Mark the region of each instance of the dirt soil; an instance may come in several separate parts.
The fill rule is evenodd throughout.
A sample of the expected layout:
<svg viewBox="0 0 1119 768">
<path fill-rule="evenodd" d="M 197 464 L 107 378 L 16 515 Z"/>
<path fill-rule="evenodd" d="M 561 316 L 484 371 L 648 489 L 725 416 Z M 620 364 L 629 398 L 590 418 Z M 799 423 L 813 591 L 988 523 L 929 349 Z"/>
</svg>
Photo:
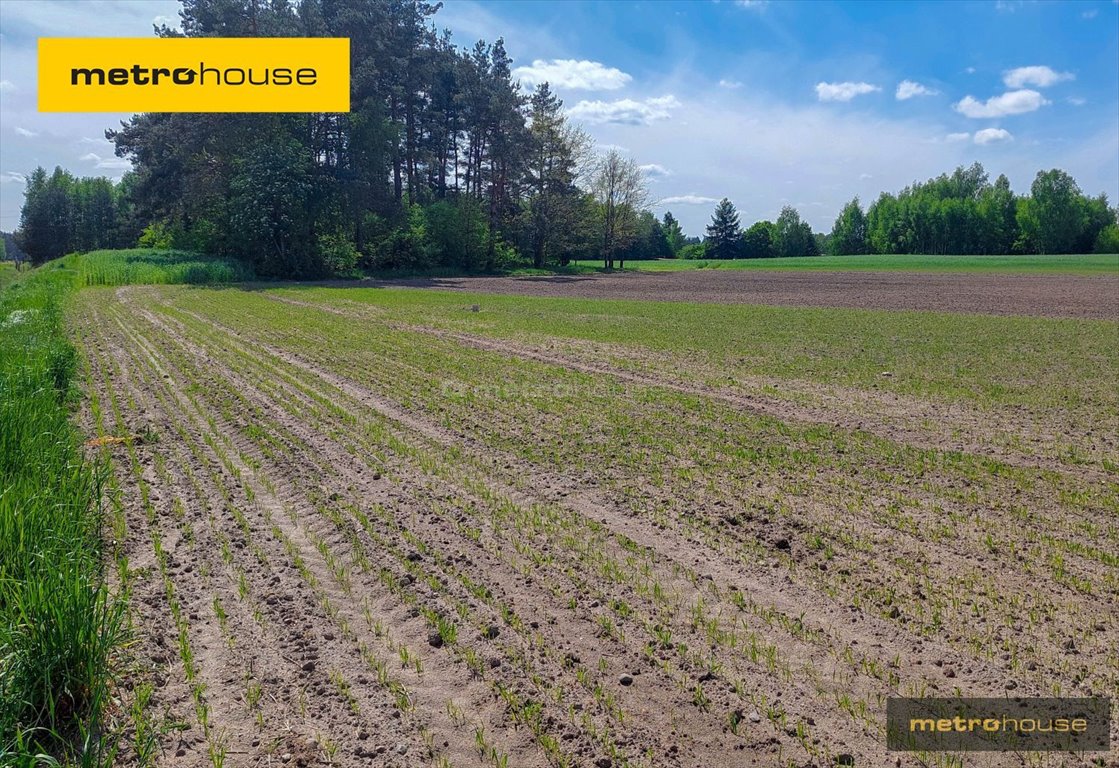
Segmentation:
<svg viewBox="0 0 1119 768">
<path fill-rule="evenodd" d="M 171 290 L 138 288 L 84 296 L 75 327 L 88 364 L 84 427 L 90 438 L 137 433 L 139 443 L 104 445 L 117 470 L 119 508 L 108 528 L 112 554 L 128 557 L 125 578 L 137 630 L 135 682 L 155 685 L 143 722 L 127 732 L 138 744 L 145 728 L 156 733 L 156 766 L 472 766 L 517 767 L 917 766 L 929 763 L 884 749 L 879 714 L 886 696 L 901 694 L 1044 695 L 1057 680 L 1070 695 L 1109 679 L 1116 629 L 1113 591 L 1060 595 L 1080 608 L 1022 628 L 1035 647 L 1021 660 L 975 652 L 957 633 L 972 601 L 987 607 L 989 597 L 975 593 L 946 618 L 949 631 L 918 632 L 917 618 L 854 601 L 848 585 L 864 582 L 893 592 L 898 560 L 922 560 L 943 579 L 971 559 L 995 575 L 1020 554 L 986 552 L 976 530 L 960 525 L 961 540 L 898 539 L 880 517 L 849 522 L 882 548 L 839 550 L 829 567 L 803 544 L 806 532 L 842 512 L 806 498 L 787 519 L 726 508 L 716 481 L 688 508 L 661 519 L 643 511 L 636 494 L 682 500 L 682 487 L 616 489 L 594 476 L 529 460 L 521 450 L 549 420 L 519 425 L 480 411 L 476 426 L 417 404 L 386 386 L 379 369 L 403 371 L 416 360 L 360 362 L 361 349 L 323 337 L 320 352 L 296 352 L 284 334 L 220 317 L 201 299 Z M 432 281 L 469 291 L 570 284 L 523 279 Z M 1033 609 L 1035 577 L 1015 570 L 998 582 L 1023 594 L 1022 612 Z M 1101 584 L 1106 568 L 1084 558 L 1079 537 L 1067 563 Z M 575 280 L 586 287 L 647 283 L 642 274 Z M 547 364 L 599 377 L 618 376 L 557 355 Z M 484 349 L 496 364 L 537 354 L 511 346 Z M 967 765 L 1020 765 L 1015 756 L 988 755 Z M 484 341 L 433 334 L 433 341 L 479 347 Z M 503 448 L 486 444 L 490 429 L 511 437 Z M 148 764 L 127 747 L 120 764 Z M 1088 627 L 1071 646 L 1072 622 Z M 441 636 L 440 620 L 458 628 Z"/>
<path fill-rule="evenodd" d="M 632 272 L 579 276 L 418 278 L 404 280 L 368 281 L 364 284 L 550 297 L 687 301 L 692 302 L 757 304 L 787 306 L 858 308 L 1111 319 L 1119 317 L 1119 276 L 936 274 L 912 272 L 800 272 L 737 270 L 698 270 L 669 273 Z"/>
</svg>

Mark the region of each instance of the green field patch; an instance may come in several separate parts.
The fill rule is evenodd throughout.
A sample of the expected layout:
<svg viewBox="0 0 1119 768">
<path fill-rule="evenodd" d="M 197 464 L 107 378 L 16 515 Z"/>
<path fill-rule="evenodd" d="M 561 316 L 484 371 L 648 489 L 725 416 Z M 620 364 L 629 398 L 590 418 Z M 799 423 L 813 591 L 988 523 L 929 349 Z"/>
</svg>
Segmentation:
<svg viewBox="0 0 1119 768">
<path fill-rule="evenodd" d="M 396 289 L 277 288 L 279 296 L 326 303 L 356 302 L 406 322 L 503 339 L 557 338 L 647 350 L 679 360 L 682 367 L 696 360 L 730 378 L 751 376 L 806 381 L 984 404 L 1085 410 L 1099 417 L 1114 418 L 1119 408 L 1119 395 L 1112 383 L 1119 374 L 1119 325 L 1116 321 L 975 315 L 910 311 L 782 307 L 671 302 L 522 297 Z M 481 311 L 466 311 L 474 303 Z"/>
<path fill-rule="evenodd" d="M 880 254 L 876 255 L 854 255 L 722 260 L 706 259 L 695 260 L 667 259 L 627 262 L 626 269 L 658 272 L 703 269 L 810 271 L 894 271 L 1034 274 L 1119 275 L 1119 254 L 965 255 L 926 255 Z M 575 268 L 589 269 L 602 266 L 599 261 L 579 261 L 574 264 Z"/>
</svg>

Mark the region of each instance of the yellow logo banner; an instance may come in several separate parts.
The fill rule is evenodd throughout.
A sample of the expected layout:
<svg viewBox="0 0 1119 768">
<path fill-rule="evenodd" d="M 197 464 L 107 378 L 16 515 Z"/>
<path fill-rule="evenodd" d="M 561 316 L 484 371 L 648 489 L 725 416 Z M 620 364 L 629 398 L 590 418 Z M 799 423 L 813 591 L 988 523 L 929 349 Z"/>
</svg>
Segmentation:
<svg viewBox="0 0 1119 768">
<path fill-rule="evenodd" d="M 40 38 L 38 42 L 39 112 L 348 112 L 350 108 L 350 54 L 348 38 Z"/>
</svg>

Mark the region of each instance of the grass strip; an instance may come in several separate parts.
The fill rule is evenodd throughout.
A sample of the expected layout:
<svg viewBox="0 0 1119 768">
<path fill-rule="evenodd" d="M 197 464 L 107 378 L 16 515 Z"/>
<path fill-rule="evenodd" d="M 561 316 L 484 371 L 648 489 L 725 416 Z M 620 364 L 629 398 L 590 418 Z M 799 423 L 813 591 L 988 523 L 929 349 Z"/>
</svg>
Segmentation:
<svg viewBox="0 0 1119 768">
<path fill-rule="evenodd" d="M 100 486 L 104 476 L 102 468 L 84 459 L 70 417 L 77 395 L 73 384 L 79 356 L 67 339 L 63 318 L 64 304 L 76 281 L 69 269 L 31 272 L 0 290 L 0 764 L 31 765 L 49 764 L 108 765 L 113 761 L 113 740 L 102 738 L 99 726 L 109 700 L 111 657 L 123 638 L 123 603 L 112 595 L 105 580 L 101 549 Z"/>
</svg>

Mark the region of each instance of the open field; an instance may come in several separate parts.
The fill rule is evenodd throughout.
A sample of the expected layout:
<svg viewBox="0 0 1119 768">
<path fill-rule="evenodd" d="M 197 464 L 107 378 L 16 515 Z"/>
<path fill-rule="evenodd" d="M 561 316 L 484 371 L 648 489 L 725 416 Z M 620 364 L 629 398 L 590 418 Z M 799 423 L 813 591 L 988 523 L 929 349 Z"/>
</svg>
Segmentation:
<svg viewBox="0 0 1119 768">
<path fill-rule="evenodd" d="M 1073 275 L 1037 275 L 935 274 L 919 272 L 863 272 L 704 270 L 673 272 L 632 272 L 628 271 L 605 274 L 510 277 L 428 277 L 396 280 L 364 281 L 358 285 L 397 286 L 532 296 L 571 298 L 660 300 L 730 304 L 756 304 L 803 307 L 835 307 L 1060 317 L 1119 318 L 1119 272 L 1089 276 Z"/>
<path fill-rule="evenodd" d="M 823 256 L 784 258 L 719 260 L 705 259 L 694 260 L 664 259 L 649 261 L 628 261 L 626 268 L 644 271 L 681 271 L 697 269 L 829 271 L 904 271 L 1025 274 L 1119 274 L 1119 254 L 1059 254 L 987 256 L 883 254 L 866 255 Z M 590 268 L 601 267 L 601 261 L 576 261 L 577 266 Z"/>
<path fill-rule="evenodd" d="M 76 299 L 72 331 L 85 352 L 86 430 L 116 462 L 106 542 L 131 601 L 141 673 L 123 705 L 132 760 L 170 765 L 617 766 L 829 765 L 849 754 L 857 765 L 895 765 L 883 745 L 883 704 L 890 695 L 1104 695 L 1119 689 L 1119 490 L 1116 320 L 1034 318 L 473 295 L 405 290 L 290 287 L 259 290 L 137 287 L 84 290 Z M 903 765 L 959 765 L 949 756 L 901 756 Z M 987 755 L 967 764 L 1021 765 L 1020 759 Z M 1054 755 L 1027 765 L 1080 764 Z"/>
</svg>

